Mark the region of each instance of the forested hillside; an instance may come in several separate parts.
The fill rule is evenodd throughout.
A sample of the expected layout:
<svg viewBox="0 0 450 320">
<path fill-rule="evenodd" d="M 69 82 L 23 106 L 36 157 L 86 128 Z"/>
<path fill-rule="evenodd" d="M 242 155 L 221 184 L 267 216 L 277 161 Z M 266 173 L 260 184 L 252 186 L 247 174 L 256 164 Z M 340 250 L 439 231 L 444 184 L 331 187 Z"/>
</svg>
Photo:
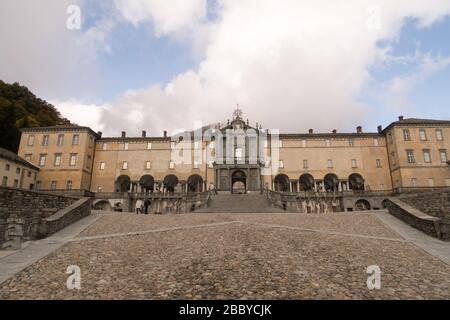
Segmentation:
<svg viewBox="0 0 450 320">
<path fill-rule="evenodd" d="M 4 82 L 0 79 L 0 147 L 8 149 L 14 152 L 17 152 L 20 140 L 20 128 L 61 125 L 71 123 L 68 119 L 62 117 L 55 107 L 43 100 L 38 98 L 24 86 L 19 85 L 18 83 L 10 84 Z"/>
</svg>

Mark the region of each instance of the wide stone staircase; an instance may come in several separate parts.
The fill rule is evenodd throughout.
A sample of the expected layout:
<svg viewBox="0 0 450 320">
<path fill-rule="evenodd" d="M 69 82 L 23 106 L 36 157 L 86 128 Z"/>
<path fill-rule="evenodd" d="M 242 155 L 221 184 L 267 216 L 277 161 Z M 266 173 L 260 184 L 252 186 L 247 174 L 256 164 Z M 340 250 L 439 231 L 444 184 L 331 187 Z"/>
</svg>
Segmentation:
<svg viewBox="0 0 450 320">
<path fill-rule="evenodd" d="M 213 195 L 210 202 L 209 206 L 206 208 L 198 210 L 195 212 L 208 213 L 271 213 L 284 212 L 283 210 L 269 206 L 266 198 L 262 194 L 258 193 L 251 193 L 247 194 L 223 194 Z"/>
</svg>

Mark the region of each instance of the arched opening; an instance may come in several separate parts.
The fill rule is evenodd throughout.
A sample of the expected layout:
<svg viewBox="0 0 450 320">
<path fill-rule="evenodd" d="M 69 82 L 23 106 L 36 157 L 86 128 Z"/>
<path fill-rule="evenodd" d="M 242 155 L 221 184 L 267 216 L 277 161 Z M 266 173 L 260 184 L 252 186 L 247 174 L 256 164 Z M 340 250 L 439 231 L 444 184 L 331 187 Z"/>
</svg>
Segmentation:
<svg viewBox="0 0 450 320">
<path fill-rule="evenodd" d="M 200 175 L 194 174 L 196 175 L 191 175 L 188 179 L 187 183 L 188 185 L 188 192 L 203 192 L 203 183 L 204 183 L 203 179 Z"/>
<path fill-rule="evenodd" d="M 315 183 L 314 177 L 310 174 L 302 174 L 299 179 L 299 184 L 300 190 L 298 191 L 310 191 L 314 189 L 314 181 Z"/>
<path fill-rule="evenodd" d="M 355 174 L 351 174 L 348 179 L 349 181 L 349 189 L 353 190 L 362 191 L 364 190 L 364 182 L 365 182 L 363 178 L 360 174 L 354 173 Z"/>
<path fill-rule="evenodd" d="M 371 210 L 371 206 L 369 202 L 368 201 L 364 199 L 360 199 L 355 203 L 355 207 L 357 211 L 362 211 Z"/>
<path fill-rule="evenodd" d="M 276 176 L 274 180 L 275 187 L 275 191 L 280 192 L 289 192 L 290 181 L 288 176 L 284 174 L 280 174 Z"/>
<path fill-rule="evenodd" d="M 154 190 L 154 184 L 155 180 L 154 180 L 153 176 L 149 175 L 145 175 L 141 177 L 139 181 L 139 184 L 141 187 L 146 193 L 155 191 Z"/>
<path fill-rule="evenodd" d="M 384 209 L 388 208 L 388 201 L 389 203 L 388 199 L 384 199 L 382 202 L 382 208 Z"/>
<path fill-rule="evenodd" d="M 94 210 L 111 211 L 112 211 L 112 208 L 108 200 L 102 200 L 94 204 Z"/>
<path fill-rule="evenodd" d="M 164 178 L 163 185 L 166 191 L 171 192 L 175 192 L 175 187 L 177 186 L 179 182 L 178 178 L 174 175 L 169 175 Z"/>
<path fill-rule="evenodd" d="M 325 175 L 324 180 L 325 191 L 334 191 L 332 192 L 338 191 L 339 181 L 338 176 L 332 173 L 328 173 L 330 174 Z"/>
<path fill-rule="evenodd" d="M 241 194 L 246 193 L 246 177 L 247 179 L 245 172 L 244 172 L 240 170 L 237 170 L 232 173 L 232 188 L 231 192 L 234 193 L 239 193 Z"/>
<path fill-rule="evenodd" d="M 120 175 L 116 180 L 115 187 L 116 185 L 116 192 L 128 192 L 130 188 L 131 182 L 131 180 L 129 176 L 125 175 Z"/>
</svg>

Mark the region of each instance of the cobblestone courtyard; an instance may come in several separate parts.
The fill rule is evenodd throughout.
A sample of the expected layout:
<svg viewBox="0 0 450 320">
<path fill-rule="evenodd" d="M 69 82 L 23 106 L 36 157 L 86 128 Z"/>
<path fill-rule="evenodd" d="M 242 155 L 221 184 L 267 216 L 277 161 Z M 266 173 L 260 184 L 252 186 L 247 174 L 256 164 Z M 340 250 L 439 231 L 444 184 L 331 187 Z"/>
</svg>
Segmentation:
<svg viewBox="0 0 450 320">
<path fill-rule="evenodd" d="M 335 299 L 450 299 L 450 266 L 402 237 L 371 213 L 348 213 L 321 215 L 287 214 L 195 214 L 164 216 L 115 213 L 102 216 L 94 223 L 62 247 L 15 275 L 0 286 L 0 299 Z M 78 265 L 81 270 L 81 290 L 68 290 L 66 286 L 68 265 Z M 381 290 L 369 290 L 366 283 L 368 276 L 366 267 L 377 264 L 381 269 Z"/>
</svg>

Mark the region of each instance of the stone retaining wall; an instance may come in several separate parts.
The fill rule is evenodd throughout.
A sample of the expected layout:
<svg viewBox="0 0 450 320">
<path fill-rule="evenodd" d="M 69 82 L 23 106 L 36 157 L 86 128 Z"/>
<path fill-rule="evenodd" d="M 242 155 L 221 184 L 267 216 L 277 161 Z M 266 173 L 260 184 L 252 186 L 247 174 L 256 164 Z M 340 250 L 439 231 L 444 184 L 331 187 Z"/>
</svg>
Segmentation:
<svg viewBox="0 0 450 320">
<path fill-rule="evenodd" d="M 92 199 L 88 198 L 78 199 L 78 198 L 34 191 L 19 189 L 0 187 L 0 248 L 5 247 L 18 247 L 22 241 L 38 239 L 48 236 L 60 230 L 66 226 L 90 214 L 90 208 Z"/>
<path fill-rule="evenodd" d="M 413 194 L 402 195 L 399 197 L 403 202 L 408 204 L 417 209 L 429 215 L 436 217 L 450 219 L 450 191 L 435 191 L 431 192 L 428 192 Z"/>
<path fill-rule="evenodd" d="M 422 231 L 427 234 L 433 237 L 438 238 L 445 241 L 450 241 L 450 223 L 447 221 L 440 218 L 431 216 L 424 213 L 408 204 L 397 198 L 391 198 L 384 201 L 389 213 L 415 228 Z"/>
</svg>

